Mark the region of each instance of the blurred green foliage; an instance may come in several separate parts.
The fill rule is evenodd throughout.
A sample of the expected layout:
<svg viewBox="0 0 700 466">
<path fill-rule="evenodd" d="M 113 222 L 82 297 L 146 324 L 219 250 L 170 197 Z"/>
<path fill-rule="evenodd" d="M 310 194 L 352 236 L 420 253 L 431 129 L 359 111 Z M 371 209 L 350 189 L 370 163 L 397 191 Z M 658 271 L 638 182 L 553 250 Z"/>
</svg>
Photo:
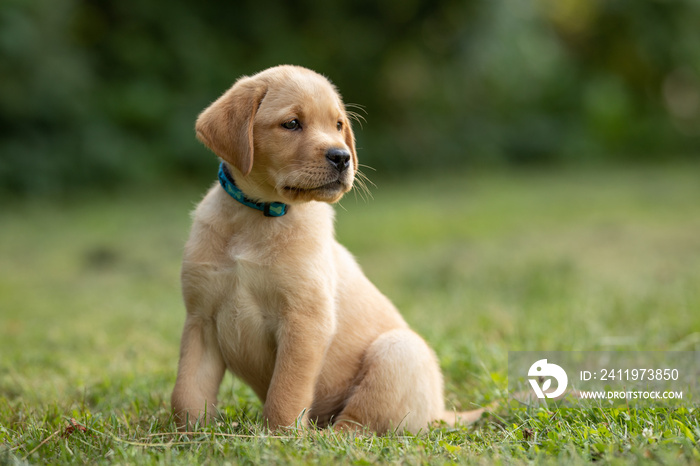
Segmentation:
<svg viewBox="0 0 700 466">
<path fill-rule="evenodd" d="M 198 112 L 240 77 L 283 62 L 304 65 L 327 75 L 340 87 L 346 101 L 364 106 L 368 123 L 356 132 L 363 162 L 387 174 L 468 164 L 510 165 L 648 160 L 696 156 L 700 145 L 700 3 L 696 0 L 657 1 L 621 0 L 482 1 L 470 0 L 388 0 L 264 2 L 252 0 L 229 2 L 195 2 L 183 0 L 2 0 L 0 7 L 0 192 L 53 194 L 90 185 L 116 186 L 174 176 L 211 178 L 216 162 L 195 140 L 192 126 Z"/>
</svg>

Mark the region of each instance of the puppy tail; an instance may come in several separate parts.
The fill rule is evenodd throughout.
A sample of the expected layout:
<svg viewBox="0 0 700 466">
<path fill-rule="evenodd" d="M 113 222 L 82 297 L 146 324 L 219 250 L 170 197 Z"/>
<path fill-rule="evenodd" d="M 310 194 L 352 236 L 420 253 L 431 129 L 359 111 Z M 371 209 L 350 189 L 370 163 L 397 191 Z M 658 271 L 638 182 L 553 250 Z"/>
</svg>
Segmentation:
<svg viewBox="0 0 700 466">
<path fill-rule="evenodd" d="M 466 425 L 471 424 L 480 419 L 484 412 L 486 412 L 488 408 L 481 408 L 473 410 L 460 412 L 454 411 L 445 411 L 438 420 L 446 423 L 451 426 L 460 425 Z"/>
<path fill-rule="evenodd" d="M 500 407 L 500 401 L 496 400 L 484 407 L 468 411 L 464 411 L 460 412 L 456 411 L 444 411 L 442 415 L 437 421 L 443 421 L 451 426 L 472 424 L 480 419 L 485 412 L 494 412 Z"/>
</svg>

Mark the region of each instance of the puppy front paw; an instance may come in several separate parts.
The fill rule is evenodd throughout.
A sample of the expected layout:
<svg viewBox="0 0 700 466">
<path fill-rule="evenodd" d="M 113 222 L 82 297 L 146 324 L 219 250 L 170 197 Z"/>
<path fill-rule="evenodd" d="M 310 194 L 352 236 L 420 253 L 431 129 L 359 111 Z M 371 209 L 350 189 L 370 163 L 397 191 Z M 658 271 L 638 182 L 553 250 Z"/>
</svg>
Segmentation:
<svg viewBox="0 0 700 466">
<path fill-rule="evenodd" d="M 272 412 L 272 410 L 264 409 L 263 412 L 263 420 L 264 424 L 271 432 L 278 433 L 282 433 L 299 430 L 308 427 L 308 419 L 307 410 L 303 409 L 298 415 L 288 413 Z"/>
</svg>

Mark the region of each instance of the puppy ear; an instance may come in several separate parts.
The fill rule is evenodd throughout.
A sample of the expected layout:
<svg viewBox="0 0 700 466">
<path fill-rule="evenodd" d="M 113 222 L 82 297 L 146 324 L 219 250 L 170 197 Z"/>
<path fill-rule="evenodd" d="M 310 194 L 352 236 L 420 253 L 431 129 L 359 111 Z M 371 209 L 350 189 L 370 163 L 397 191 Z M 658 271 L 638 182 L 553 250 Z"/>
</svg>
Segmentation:
<svg viewBox="0 0 700 466">
<path fill-rule="evenodd" d="M 354 135 L 349 118 L 345 115 L 345 120 L 343 124 L 344 139 L 346 144 L 350 150 L 352 156 L 353 164 L 356 173 L 358 169 L 358 160 L 356 152 L 355 139 Z"/>
<path fill-rule="evenodd" d="M 240 79 L 227 91 L 200 114 L 195 125 L 197 138 L 218 156 L 235 167 L 246 177 L 252 170 L 254 149 L 253 136 L 254 119 L 258 108 L 267 91 L 267 86 L 253 78 L 245 77 Z"/>
</svg>

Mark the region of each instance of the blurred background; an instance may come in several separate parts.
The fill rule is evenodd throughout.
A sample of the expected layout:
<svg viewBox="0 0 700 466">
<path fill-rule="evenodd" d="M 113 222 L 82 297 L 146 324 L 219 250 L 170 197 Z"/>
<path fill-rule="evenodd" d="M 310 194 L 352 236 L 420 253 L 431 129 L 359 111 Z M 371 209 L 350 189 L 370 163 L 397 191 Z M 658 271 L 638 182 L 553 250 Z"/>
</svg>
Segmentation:
<svg viewBox="0 0 700 466">
<path fill-rule="evenodd" d="M 0 7 L 0 195 L 16 197 L 64 194 L 89 188 L 123 187 L 169 179 L 212 180 L 215 163 L 194 138 L 193 124 L 198 113 L 241 76 L 283 63 L 305 65 L 329 77 L 340 89 L 346 102 L 364 106 L 367 123 L 356 130 L 362 162 L 376 169 L 379 177 L 421 170 L 451 170 L 457 167 L 517 167 L 583 164 L 658 163 L 698 157 L 700 146 L 700 2 L 695 0 L 659 1 L 618 0 L 494 1 L 450 0 L 390 0 L 263 2 L 256 0 L 209 2 L 142 0 L 2 0 Z"/>
<path fill-rule="evenodd" d="M 375 183 L 369 196 L 357 188 L 335 208 L 338 240 L 357 256 L 368 276 L 401 310 L 405 318 L 435 349 L 444 371 L 448 406 L 463 410 L 487 404 L 506 393 L 508 350 L 700 350 L 700 0 L 354 0 L 238 1 L 141 0 L 0 0 L 0 448 L 36 462 L 135 462 L 122 451 L 170 455 L 169 451 L 121 445 L 172 429 L 169 400 L 177 368 L 177 351 L 184 315 L 178 274 L 190 223 L 188 213 L 216 178 L 217 158 L 194 138 L 195 117 L 239 78 L 282 63 L 304 65 L 329 77 L 366 121 L 353 127 L 364 172 Z M 229 419 L 248 433 L 262 409 L 254 394 L 235 378 L 227 378 L 220 399 Z M 619 421 L 629 435 L 581 441 L 582 461 L 590 461 L 590 442 L 623 442 L 607 450 L 616 461 L 637 439 L 649 448 L 664 447 Z M 88 436 L 62 437 L 69 416 L 97 427 L 100 450 L 82 456 Z M 497 456 L 523 446 L 497 422 L 498 442 L 485 448 Z M 653 428 L 666 439 L 672 416 L 654 414 L 665 423 Z M 529 426 L 536 430 L 515 412 L 502 425 Z M 582 417 L 580 432 L 602 419 Z M 695 452 L 685 443 L 669 439 L 685 452 Z"/>
</svg>

